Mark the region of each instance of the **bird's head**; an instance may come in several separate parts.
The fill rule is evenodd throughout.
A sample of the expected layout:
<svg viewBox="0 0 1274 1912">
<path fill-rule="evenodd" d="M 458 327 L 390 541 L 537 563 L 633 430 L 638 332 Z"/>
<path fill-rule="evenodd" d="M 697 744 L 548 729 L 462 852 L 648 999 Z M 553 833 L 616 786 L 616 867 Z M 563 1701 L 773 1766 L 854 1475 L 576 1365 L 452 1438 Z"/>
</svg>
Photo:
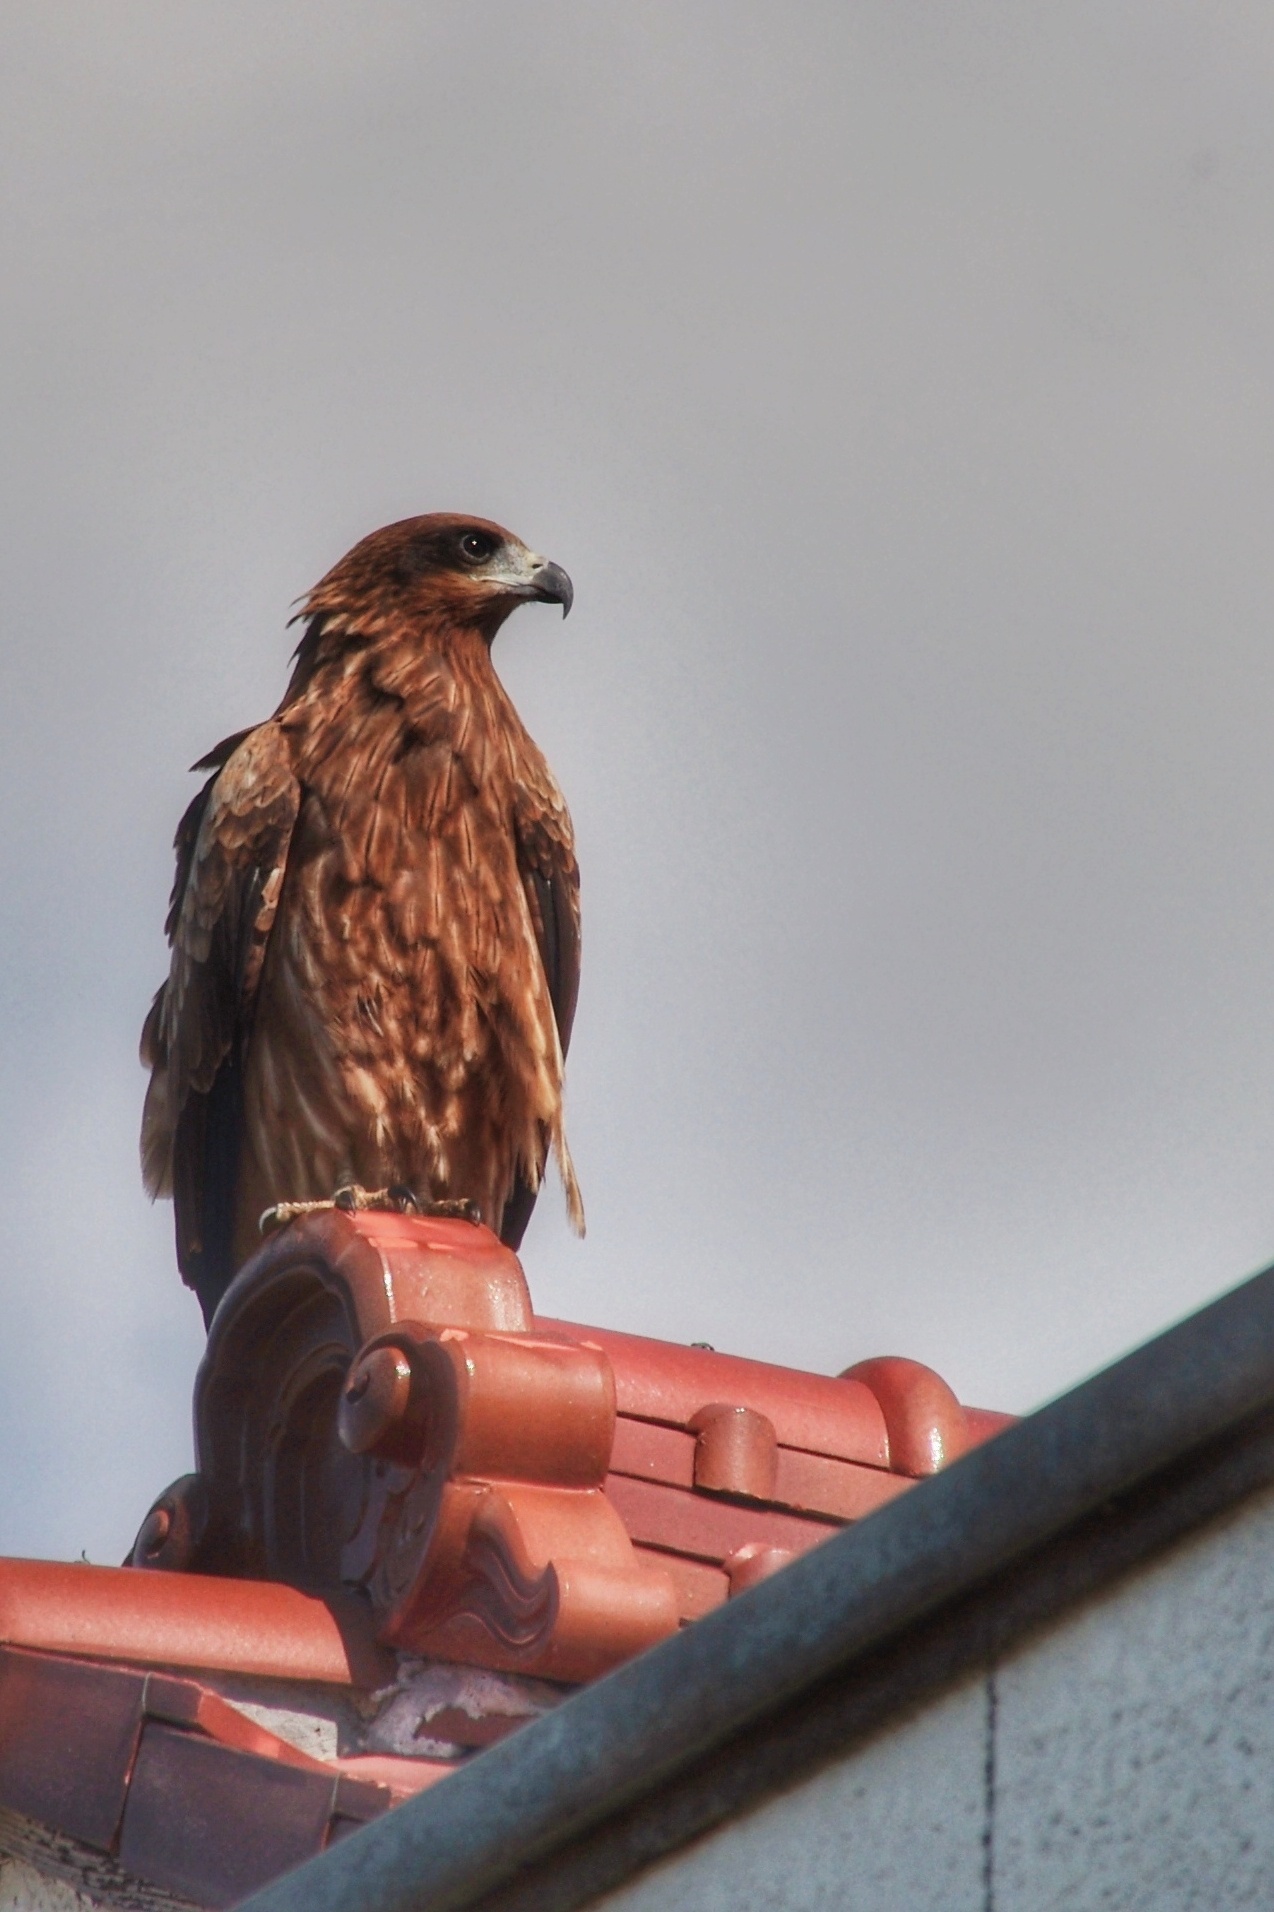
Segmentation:
<svg viewBox="0 0 1274 1912">
<path fill-rule="evenodd" d="M 533 600 L 561 604 L 565 616 L 571 608 L 574 587 L 564 569 L 533 552 L 511 532 L 485 519 L 439 513 L 399 521 L 373 532 L 353 547 L 307 596 L 301 615 L 310 619 L 323 612 L 342 620 L 348 628 L 370 630 L 390 622 L 425 620 L 476 629 L 489 641 L 518 603 Z"/>
</svg>

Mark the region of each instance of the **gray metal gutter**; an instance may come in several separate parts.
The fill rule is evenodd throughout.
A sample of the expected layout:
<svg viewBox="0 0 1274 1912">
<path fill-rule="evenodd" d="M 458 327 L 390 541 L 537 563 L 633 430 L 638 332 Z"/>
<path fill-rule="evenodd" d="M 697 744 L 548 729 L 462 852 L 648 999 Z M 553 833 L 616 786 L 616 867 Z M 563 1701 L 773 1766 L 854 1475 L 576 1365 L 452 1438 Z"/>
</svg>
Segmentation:
<svg viewBox="0 0 1274 1912">
<path fill-rule="evenodd" d="M 596 1684 L 420 1795 L 244 1902 L 251 1912 L 459 1912 L 503 1891 L 676 1780 L 679 1784 L 726 1747 L 857 1668 L 869 1667 L 907 1634 L 1136 1491 L 1143 1495 L 1191 1454 L 1220 1451 L 1274 1403 L 1274 1269 L 1269 1269 L 742 1596 Z M 1211 1488 L 1182 1495 L 1186 1520 L 1197 1520 L 1250 1488 L 1257 1476 L 1209 1462 Z M 1258 1476 L 1274 1472 L 1274 1445 L 1263 1432 Z M 581 1903 L 558 1892 L 534 1902 Z"/>
</svg>

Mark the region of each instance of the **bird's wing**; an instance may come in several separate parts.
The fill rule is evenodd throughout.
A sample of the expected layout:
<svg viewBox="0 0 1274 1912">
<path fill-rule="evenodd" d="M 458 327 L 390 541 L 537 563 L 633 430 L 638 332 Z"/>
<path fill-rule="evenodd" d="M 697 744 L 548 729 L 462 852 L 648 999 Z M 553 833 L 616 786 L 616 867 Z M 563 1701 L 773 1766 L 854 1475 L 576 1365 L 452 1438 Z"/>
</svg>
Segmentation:
<svg viewBox="0 0 1274 1912">
<path fill-rule="evenodd" d="M 568 1047 L 578 997 L 581 953 L 579 875 L 569 814 L 555 785 L 540 789 L 524 786 L 519 790 L 515 818 L 518 860 L 548 986 L 563 1055 Z"/>
<path fill-rule="evenodd" d="M 266 948 L 278 905 L 300 793 L 285 735 L 273 720 L 221 745 L 196 767 L 220 766 L 186 812 L 176 834 L 177 870 L 167 927 L 172 953 L 168 979 L 157 994 L 142 1033 L 142 1061 L 153 1071 L 141 1127 L 143 1175 L 150 1194 L 175 1196 L 179 1264 L 186 1279 L 202 1293 L 206 1278 L 228 1279 L 234 1191 L 241 1123 L 239 1071 Z"/>
<path fill-rule="evenodd" d="M 565 802 L 546 768 L 543 781 L 522 784 L 518 790 L 514 817 L 518 862 L 548 988 L 563 1057 L 568 1049 L 579 991 L 581 952 L 579 873 L 570 819 Z M 502 1239 L 515 1250 L 519 1246 L 539 1192 L 519 1174 L 504 1210 L 500 1231 Z M 563 1162 L 564 1179 L 573 1185 L 573 1171 Z"/>
</svg>

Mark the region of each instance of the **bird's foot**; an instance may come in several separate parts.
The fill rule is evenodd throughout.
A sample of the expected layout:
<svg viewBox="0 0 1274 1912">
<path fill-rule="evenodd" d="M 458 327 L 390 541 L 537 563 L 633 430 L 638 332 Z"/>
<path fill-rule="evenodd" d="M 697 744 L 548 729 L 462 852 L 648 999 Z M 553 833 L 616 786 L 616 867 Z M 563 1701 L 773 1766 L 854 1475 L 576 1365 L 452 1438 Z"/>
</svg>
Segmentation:
<svg viewBox="0 0 1274 1912">
<path fill-rule="evenodd" d="M 306 1215 L 335 1209 L 347 1212 L 383 1211 L 466 1220 L 476 1226 L 482 1221 L 478 1204 L 470 1200 L 421 1200 L 407 1184 L 398 1183 L 379 1190 L 368 1190 L 357 1184 L 349 1184 L 338 1188 L 331 1199 L 277 1203 L 266 1209 L 260 1217 L 259 1230 L 264 1234 Z"/>
</svg>

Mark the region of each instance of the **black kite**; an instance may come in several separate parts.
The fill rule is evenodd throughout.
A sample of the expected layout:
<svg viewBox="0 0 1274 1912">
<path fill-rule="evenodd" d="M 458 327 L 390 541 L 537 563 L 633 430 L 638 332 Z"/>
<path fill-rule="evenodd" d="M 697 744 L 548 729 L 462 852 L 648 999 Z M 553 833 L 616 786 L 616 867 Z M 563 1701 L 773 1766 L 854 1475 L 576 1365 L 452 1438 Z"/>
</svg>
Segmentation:
<svg viewBox="0 0 1274 1912">
<path fill-rule="evenodd" d="M 442 514 L 397 522 L 366 537 L 308 594 L 292 680 L 273 718 L 218 745 L 194 768 L 214 770 L 176 832 L 177 872 L 167 924 L 172 967 L 146 1018 L 140 1053 L 151 1074 L 140 1140 L 145 1184 L 152 1196 L 174 1196 L 178 1263 L 207 1317 L 256 1243 L 261 1212 L 279 1203 L 330 1199 L 340 1187 L 409 1189 L 420 1201 L 466 1201 L 514 1247 L 525 1229 L 551 1147 L 556 1154 L 573 1223 L 582 1233 L 582 1208 L 562 1123 L 563 1066 L 579 985 L 579 883 L 570 818 L 557 784 L 494 672 L 490 643 L 509 613 L 528 598 L 571 605 L 570 578 L 494 523 Z"/>
</svg>

